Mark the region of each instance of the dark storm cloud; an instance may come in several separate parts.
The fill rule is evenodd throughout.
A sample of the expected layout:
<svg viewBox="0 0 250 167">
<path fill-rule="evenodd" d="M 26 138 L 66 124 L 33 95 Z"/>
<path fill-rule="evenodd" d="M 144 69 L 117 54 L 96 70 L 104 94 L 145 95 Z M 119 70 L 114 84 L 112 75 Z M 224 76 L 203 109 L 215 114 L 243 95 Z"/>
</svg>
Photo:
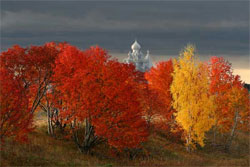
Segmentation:
<svg viewBox="0 0 250 167">
<path fill-rule="evenodd" d="M 140 41 L 145 49 L 150 49 L 152 53 L 160 55 L 167 54 L 177 54 L 188 42 L 195 43 L 201 54 L 249 55 L 249 1 L 244 1 L 232 2 L 224 1 L 218 2 L 198 1 L 156 2 L 116 2 L 112 1 L 104 2 L 97 2 L 65 1 L 61 2 L 53 1 L 41 1 L 37 2 L 27 1 L 4 1 L 1 5 L 1 48 L 5 49 L 14 44 L 19 44 L 24 46 L 32 44 L 42 44 L 48 41 L 67 41 L 82 48 L 86 48 L 97 44 L 113 52 L 127 52 L 132 41 L 136 38 Z"/>
</svg>

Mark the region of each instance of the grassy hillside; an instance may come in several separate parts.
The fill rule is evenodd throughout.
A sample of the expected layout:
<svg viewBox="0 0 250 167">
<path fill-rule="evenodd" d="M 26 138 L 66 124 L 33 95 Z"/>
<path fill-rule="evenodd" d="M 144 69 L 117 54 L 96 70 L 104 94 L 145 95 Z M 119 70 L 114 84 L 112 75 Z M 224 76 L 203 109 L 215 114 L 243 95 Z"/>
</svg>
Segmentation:
<svg viewBox="0 0 250 167">
<path fill-rule="evenodd" d="M 163 134 L 159 133 L 150 136 L 148 141 L 144 144 L 144 148 L 141 154 L 131 161 L 128 156 L 122 155 L 115 157 L 111 155 L 110 150 L 107 145 L 103 144 L 94 149 L 92 155 L 85 155 L 80 153 L 72 141 L 60 138 L 56 139 L 51 137 L 46 134 L 46 126 L 44 120 L 38 119 L 37 122 L 37 127 L 35 131 L 30 134 L 30 142 L 27 144 L 19 144 L 8 141 L 5 144 L 2 148 L 1 155 L 1 166 L 157 166 L 232 166 L 249 166 L 249 134 L 242 133 L 238 133 L 234 141 L 231 153 L 225 153 L 218 147 L 214 148 L 209 142 L 203 149 L 199 149 L 191 154 L 187 152 L 182 144 L 166 138 Z"/>
</svg>

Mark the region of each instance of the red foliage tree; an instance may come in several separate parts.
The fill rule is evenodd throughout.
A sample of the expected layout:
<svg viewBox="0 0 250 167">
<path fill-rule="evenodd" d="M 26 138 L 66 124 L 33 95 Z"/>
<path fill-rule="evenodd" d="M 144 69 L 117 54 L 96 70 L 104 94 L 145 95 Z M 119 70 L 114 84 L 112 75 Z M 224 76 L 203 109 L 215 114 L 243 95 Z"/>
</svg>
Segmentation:
<svg viewBox="0 0 250 167">
<path fill-rule="evenodd" d="M 170 90 L 170 86 L 172 82 L 173 78 L 172 79 L 173 65 L 171 58 L 170 60 L 163 62 L 159 62 L 156 67 L 152 67 L 150 71 L 145 74 L 145 78 L 147 79 L 149 87 L 150 90 L 155 92 L 156 93 L 155 97 L 158 96 L 157 99 L 158 102 L 154 105 L 157 106 L 162 106 L 159 108 L 155 110 L 157 117 L 156 125 L 163 129 L 167 131 L 171 129 L 171 127 L 175 129 L 176 128 L 176 124 L 174 122 L 174 117 L 173 113 L 175 112 L 171 105 L 172 101 L 172 96 Z"/>
<path fill-rule="evenodd" d="M 146 123 L 142 116 L 142 111 L 139 104 L 139 92 L 137 88 L 139 87 L 140 79 L 139 75 L 135 70 L 134 66 L 120 63 L 115 60 L 110 60 L 110 58 L 105 51 L 98 47 L 93 47 L 83 52 L 76 48 L 68 45 L 56 61 L 55 75 L 54 75 L 58 90 L 62 92 L 62 105 L 60 109 L 61 115 L 71 126 L 72 133 L 76 144 L 82 152 L 87 152 L 99 142 L 105 140 L 112 147 L 122 150 L 125 148 L 134 148 L 139 146 L 141 142 L 145 141 L 147 137 Z M 82 123 L 85 123 L 85 133 L 83 134 L 81 130 Z M 80 140 L 83 135 L 82 141 Z"/>
<path fill-rule="evenodd" d="M 50 84 L 51 84 L 51 78 L 53 71 L 55 59 L 62 49 L 64 44 L 56 44 L 52 42 L 46 44 L 42 46 L 33 46 L 25 48 L 19 47 L 21 46 L 16 45 L 6 51 L 1 53 L 0 60 L 1 68 L 4 69 L 9 76 L 14 76 L 15 82 L 18 81 L 19 84 L 18 91 L 22 92 L 29 100 L 29 107 L 25 109 L 32 114 L 33 114 L 38 107 L 42 104 L 41 102 L 43 98 L 46 94 Z M 1 93 L 1 97 L 5 95 Z M 1 116 L 6 117 L 6 115 Z M 18 103 L 15 104 L 18 106 Z M 7 112 L 3 113 L 7 114 Z"/>
<path fill-rule="evenodd" d="M 22 83 L 21 79 L 10 73 L 5 69 L 4 68 L 0 68 L 0 122 L 0 134 L 1 142 L 4 142 L 5 138 L 10 137 L 14 138 L 14 140 L 22 142 L 27 140 L 27 135 L 33 128 L 32 119 L 33 121 L 33 116 L 29 111 L 29 98 L 25 89 L 22 84 Z"/>
<path fill-rule="evenodd" d="M 31 102 L 30 112 L 32 113 L 36 110 L 39 105 L 41 100 L 46 93 L 48 89 L 48 85 L 50 84 L 53 70 L 54 64 L 55 59 L 63 46 L 63 44 L 56 45 L 54 42 L 44 44 L 43 46 L 32 46 L 27 48 L 23 48 L 17 45 L 14 46 L 6 51 L 1 53 L 1 66 L 13 75 L 18 78 L 23 82 L 23 87 L 28 90 L 30 96 L 33 100 Z"/>
<path fill-rule="evenodd" d="M 216 128 L 222 132 L 224 131 L 225 132 L 229 130 L 229 127 L 225 128 L 224 124 L 225 125 L 227 121 L 225 122 L 229 108 L 228 107 L 227 92 L 232 88 L 233 76 L 231 66 L 231 64 L 222 58 L 215 57 L 211 57 L 210 62 L 210 93 L 215 96 L 215 100 L 217 103 L 217 108 L 215 113 L 216 121 Z"/>
<path fill-rule="evenodd" d="M 143 110 L 143 114 L 147 122 L 148 127 L 150 130 L 153 124 L 154 127 L 157 123 L 158 125 L 160 120 L 161 121 L 162 118 L 161 115 L 163 109 L 164 111 L 165 105 L 163 102 L 164 101 L 160 99 L 159 93 L 155 90 L 149 88 L 148 85 L 149 84 L 141 84 L 144 85 L 141 89 L 141 99 L 140 97 L 141 106 Z"/>
</svg>

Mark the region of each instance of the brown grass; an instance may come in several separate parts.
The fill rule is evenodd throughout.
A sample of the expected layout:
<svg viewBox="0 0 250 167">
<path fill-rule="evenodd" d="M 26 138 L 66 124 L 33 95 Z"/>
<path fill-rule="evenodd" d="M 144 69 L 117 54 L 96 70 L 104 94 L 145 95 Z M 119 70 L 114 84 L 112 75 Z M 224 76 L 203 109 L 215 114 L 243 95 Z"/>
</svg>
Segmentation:
<svg viewBox="0 0 250 167">
<path fill-rule="evenodd" d="M 30 140 L 28 144 L 20 144 L 8 141 L 2 146 L 1 157 L 1 166 L 107 166 L 105 167 L 112 166 L 249 166 L 249 134 L 245 133 L 238 133 L 234 141 L 231 153 L 226 153 L 218 148 L 213 148 L 208 141 L 204 148 L 199 149 L 192 153 L 187 153 L 183 145 L 179 142 L 175 142 L 172 140 L 168 139 L 163 135 L 159 133 L 150 136 L 148 141 L 143 146 L 143 150 L 139 156 L 132 160 L 129 159 L 129 157 L 122 154 L 119 156 L 115 157 L 110 154 L 110 148 L 104 144 L 100 145 L 94 149 L 92 155 L 85 155 L 80 153 L 77 148 L 71 140 L 57 139 L 48 136 L 46 132 L 46 122 L 41 122 L 44 120 L 38 119 L 37 127 L 35 131 L 30 134 L 29 138 Z"/>
</svg>

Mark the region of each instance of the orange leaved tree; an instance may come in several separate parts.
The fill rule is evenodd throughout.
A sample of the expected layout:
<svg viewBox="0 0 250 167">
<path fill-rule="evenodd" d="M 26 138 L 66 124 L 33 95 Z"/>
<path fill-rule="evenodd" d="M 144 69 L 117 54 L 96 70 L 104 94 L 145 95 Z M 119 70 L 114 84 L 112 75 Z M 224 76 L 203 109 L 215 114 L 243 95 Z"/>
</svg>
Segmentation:
<svg viewBox="0 0 250 167">
<path fill-rule="evenodd" d="M 229 108 L 228 104 L 227 95 L 228 91 L 231 90 L 232 86 L 233 77 L 231 65 L 229 62 L 224 60 L 224 58 L 215 57 L 211 57 L 209 64 L 210 69 L 210 93 L 214 95 L 215 97 L 216 106 L 215 117 L 215 121 L 216 121 L 214 130 L 215 134 L 218 129 L 221 132 L 227 132 L 229 129 L 229 127 L 225 127 L 226 122 L 224 121 L 227 120 L 227 115 Z"/>
<path fill-rule="evenodd" d="M 249 121 L 249 95 L 247 91 L 243 86 L 242 82 L 240 80 L 239 76 L 234 76 L 232 73 L 232 68 L 230 63 L 223 58 L 215 57 L 211 57 L 209 65 L 210 69 L 210 92 L 214 95 L 215 99 L 216 110 L 215 115 L 216 124 L 215 125 L 214 132 L 216 135 L 216 130 L 222 133 L 226 133 L 231 132 L 231 133 L 226 144 L 226 149 L 229 149 L 236 130 L 240 128 L 244 130 L 244 129 L 248 129 Z M 214 143 L 215 141 L 215 136 L 214 137 Z"/>
<path fill-rule="evenodd" d="M 94 146 L 100 142 L 105 141 L 112 147 L 122 150 L 126 148 L 134 148 L 139 147 L 141 142 L 145 141 L 148 135 L 145 121 L 142 117 L 142 110 L 139 104 L 139 89 L 141 80 L 133 65 L 122 64 L 115 60 L 111 60 L 110 58 L 104 50 L 98 47 L 93 47 L 85 51 L 81 51 L 75 47 L 68 45 L 60 55 L 56 61 L 55 73 L 54 77 L 57 89 L 62 93 L 62 104 L 60 110 L 61 117 L 71 126 L 71 130 L 74 140 L 81 152 L 89 153 L 89 152 Z"/>
<path fill-rule="evenodd" d="M 229 125 L 230 129 L 230 135 L 226 143 L 226 148 L 225 146 L 226 151 L 229 151 L 234 137 L 237 130 L 238 129 L 244 130 L 248 130 L 249 132 L 250 111 L 250 97 L 247 89 L 244 88 L 237 76 L 236 76 L 234 80 L 232 88 L 227 92 L 227 97 L 228 107 L 229 109 L 227 115 L 227 124 L 225 125 Z"/>
</svg>

